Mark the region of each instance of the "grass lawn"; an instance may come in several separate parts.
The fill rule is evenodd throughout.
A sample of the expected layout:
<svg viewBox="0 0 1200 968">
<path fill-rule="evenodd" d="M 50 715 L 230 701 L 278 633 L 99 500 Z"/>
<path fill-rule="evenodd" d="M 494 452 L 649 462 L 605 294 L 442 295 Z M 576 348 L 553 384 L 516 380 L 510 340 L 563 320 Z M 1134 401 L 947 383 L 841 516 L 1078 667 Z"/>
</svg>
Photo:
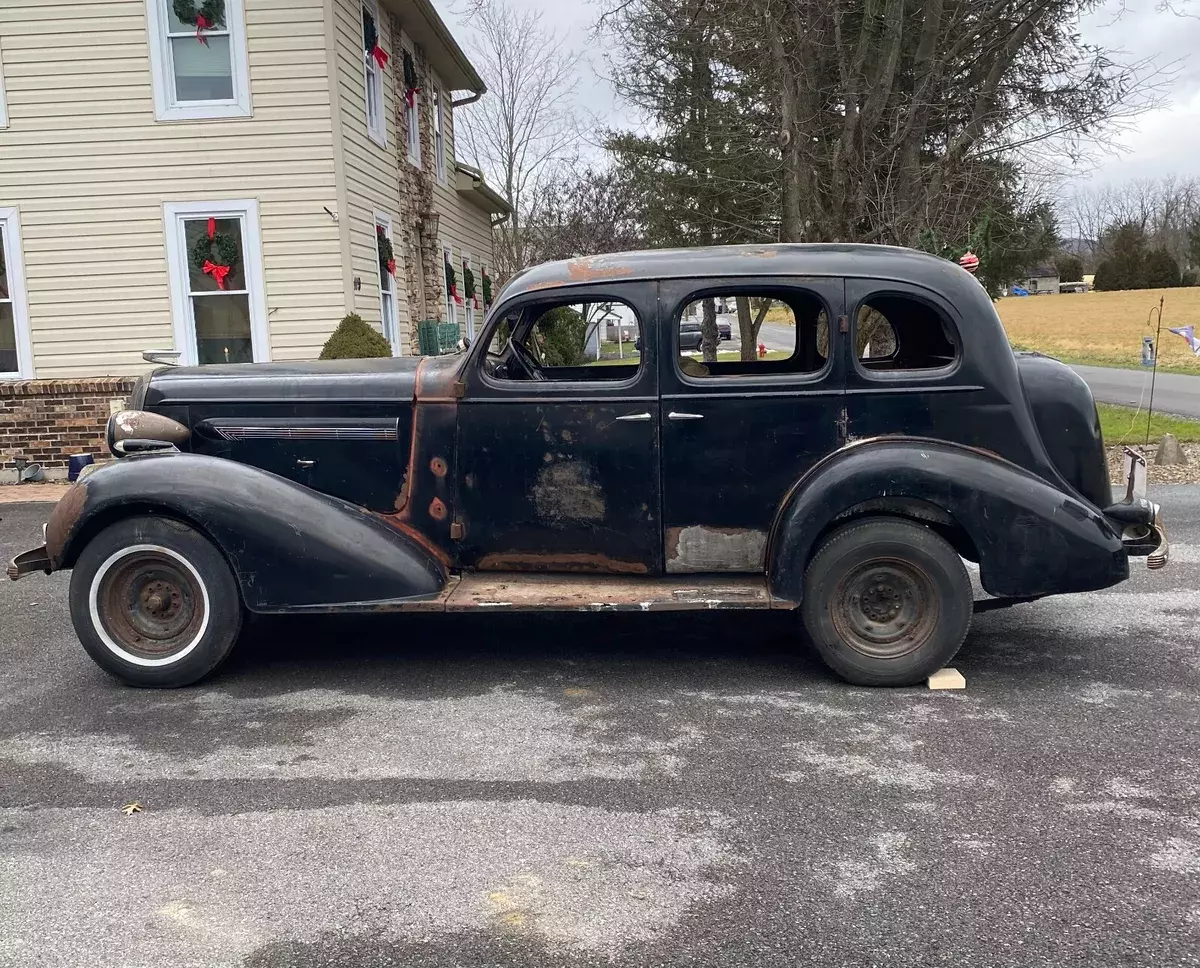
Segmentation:
<svg viewBox="0 0 1200 968">
<path fill-rule="evenodd" d="M 1134 408 L 1100 403 L 1097 406 L 1101 422 L 1103 437 L 1106 445 L 1132 444 L 1145 442 L 1146 422 L 1146 410 L 1139 411 Z M 1150 421 L 1150 441 L 1158 441 L 1164 433 L 1171 433 L 1181 442 L 1200 442 L 1200 421 L 1155 413 Z"/>
<path fill-rule="evenodd" d="M 1155 335 L 1156 323 L 1147 316 L 1158 304 L 1160 296 L 1164 297 L 1163 328 L 1159 350 L 1159 370 L 1200 376 L 1200 362 L 1181 337 L 1167 332 L 1167 327 L 1193 324 L 1200 328 L 1200 287 L 1161 290 L 1141 290 L 1001 298 L 995 305 L 1012 344 L 1019 349 L 1037 350 L 1071 363 L 1140 368 L 1142 337 Z"/>
</svg>

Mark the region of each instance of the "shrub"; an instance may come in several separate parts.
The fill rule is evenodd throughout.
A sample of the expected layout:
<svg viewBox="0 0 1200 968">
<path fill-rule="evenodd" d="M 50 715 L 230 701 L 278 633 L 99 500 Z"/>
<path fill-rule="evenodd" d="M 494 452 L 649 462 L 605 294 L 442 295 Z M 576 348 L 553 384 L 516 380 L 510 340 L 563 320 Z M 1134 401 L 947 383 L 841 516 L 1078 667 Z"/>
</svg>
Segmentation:
<svg viewBox="0 0 1200 968">
<path fill-rule="evenodd" d="M 1055 264 L 1059 277 L 1060 282 L 1075 282 L 1082 281 L 1083 275 L 1083 263 L 1078 257 L 1068 253 L 1062 253 L 1055 260 Z"/>
<path fill-rule="evenodd" d="M 585 344 L 587 333 L 586 321 L 579 312 L 566 305 L 544 313 L 537 321 L 536 330 L 541 337 L 541 351 L 546 366 L 555 367 L 579 366 L 586 362 Z"/>
<path fill-rule="evenodd" d="M 1164 288 L 1180 286 L 1181 281 L 1179 265 L 1165 248 L 1157 248 L 1149 251 L 1145 258 L 1143 284 L 1143 288 Z"/>
<path fill-rule="evenodd" d="M 323 360 L 377 358 L 392 356 L 392 351 L 387 339 L 369 325 L 358 314 L 349 314 L 343 318 L 323 347 L 319 358 Z"/>
</svg>

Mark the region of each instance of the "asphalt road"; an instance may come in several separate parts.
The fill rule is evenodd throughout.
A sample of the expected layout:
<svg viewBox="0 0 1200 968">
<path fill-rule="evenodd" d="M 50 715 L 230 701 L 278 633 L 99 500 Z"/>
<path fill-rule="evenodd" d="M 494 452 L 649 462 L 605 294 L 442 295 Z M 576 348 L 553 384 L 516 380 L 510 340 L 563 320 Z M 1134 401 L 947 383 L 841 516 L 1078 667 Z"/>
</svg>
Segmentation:
<svg viewBox="0 0 1200 968">
<path fill-rule="evenodd" d="M 804 651 L 788 615 L 652 615 L 258 623 L 211 683 L 176 692 L 133 691 L 111 682 L 83 655 L 68 624 L 65 574 L 0 585 L 0 963 L 4 968 L 242 966 L 420 967 L 750 965 L 1039 966 L 1200 965 L 1200 488 L 1160 488 L 1174 539 L 1172 567 L 1109 590 L 980 615 L 956 664 L 968 678 L 966 692 L 852 689 L 832 679 Z M 2 507 L 0 558 L 37 540 L 45 506 Z M 120 806 L 136 799 L 145 811 L 125 817 Z"/>
<path fill-rule="evenodd" d="M 1146 408 L 1150 401 L 1151 371 L 1147 369 L 1127 369 L 1087 366 L 1071 366 L 1087 382 L 1097 400 L 1107 403 Z M 1155 410 L 1200 419 L 1200 377 L 1160 372 L 1155 378 L 1154 397 Z M 770 350 L 792 350 L 795 345 L 795 332 L 792 326 L 764 323 L 760 333 L 760 341 Z M 733 329 L 736 344 L 736 322 Z"/>
</svg>

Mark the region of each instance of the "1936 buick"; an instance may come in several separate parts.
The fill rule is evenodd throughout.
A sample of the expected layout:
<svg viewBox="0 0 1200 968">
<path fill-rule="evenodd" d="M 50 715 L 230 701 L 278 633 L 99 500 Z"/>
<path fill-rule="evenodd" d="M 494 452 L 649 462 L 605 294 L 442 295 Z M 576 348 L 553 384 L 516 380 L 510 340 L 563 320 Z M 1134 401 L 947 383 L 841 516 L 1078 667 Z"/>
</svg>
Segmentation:
<svg viewBox="0 0 1200 968">
<path fill-rule="evenodd" d="M 852 683 L 910 685 L 944 665 L 961 646 L 975 609 L 1106 587 L 1128 578 L 1130 556 L 1165 566 L 1168 550 L 1159 509 L 1135 492 L 1136 465 L 1123 500 L 1113 503 L 1096 409 L 1088 388 L 1068 367 L 1046 357 L 1013 353 L 985 290 L 959 266 L 908 250 L 872 246 L 802 245 L 643 252 L 574 260 L 528 269 L 509 282 L 466 351 L 443 357 L 158 369 L 137 383 L 127 410 L 109 421 L 113 461 L 74 486 L 49 517 L 45 545 L 14 558 L 9 576 L 71 568 L 70 609 L 79 638 L 97 664 L 129 684 L 174 687 L 201 679 L 227 657 L 248 613 L 501 609 L 791 609 L 831 668 Z M 717 304 L 732 308 L 744 335 L 760 320 L 789 348 L 762 356 L 753 345 L 706 362 L 680 351 L 680 328 L 699 318 L 713 334 Z M 977 603 L 963 559 L 976 562 L 988 598 Z"/>
</svg>

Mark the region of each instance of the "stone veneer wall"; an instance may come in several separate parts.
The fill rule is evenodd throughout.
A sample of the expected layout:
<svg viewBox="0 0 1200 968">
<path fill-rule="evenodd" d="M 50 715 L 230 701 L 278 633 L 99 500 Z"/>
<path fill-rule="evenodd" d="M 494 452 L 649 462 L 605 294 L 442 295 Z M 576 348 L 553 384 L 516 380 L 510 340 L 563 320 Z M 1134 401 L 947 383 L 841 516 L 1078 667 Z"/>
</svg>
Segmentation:
<svg viewBox="0 0 1200 968">
<path fill-rule="evenodd" d="M 134 378 L 105 377 L 81 380 L 36 380 L 0 383 L 0 481 L 16 480 L 15 457 L 43 465 L 50 477 L 64 477 L 69 457 L 76 454 L 90 453 L 99 458 L 109 456 L 103 436 L 111 410 L 123 408 L 135 382 Z"/>
</svg>

